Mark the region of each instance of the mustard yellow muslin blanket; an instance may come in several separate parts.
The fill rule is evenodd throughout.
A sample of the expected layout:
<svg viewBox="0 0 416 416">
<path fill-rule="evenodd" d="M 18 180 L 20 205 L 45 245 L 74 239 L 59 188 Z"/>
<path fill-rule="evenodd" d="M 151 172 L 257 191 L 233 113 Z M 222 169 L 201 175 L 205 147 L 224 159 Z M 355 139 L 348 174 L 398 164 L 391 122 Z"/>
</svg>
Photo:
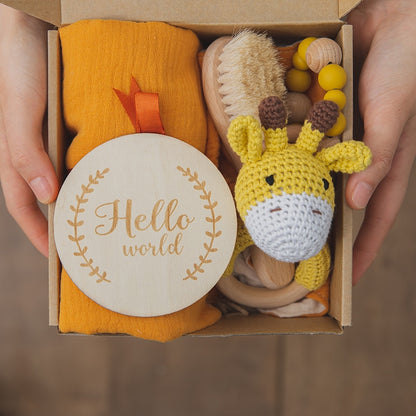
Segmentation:
<svg viewBox="0 0 416 416">
<path fill-rule="evenodd" d="M 113 89 L 128 92 L 132 77 L 136 80 L 143 92 L 159 93 L 160 113 L 166 134 L 187 142 L 203 152 L 216 164 L 219 150 L 219 140 L 205 109 L 202 93 L 198 61 L 199 41 L 193 32 L 161 23 L 140 23 L 113 21 L 92 20 L 79 22 L 60 29 L 63 64 L 63 103 L 65 123 L 69 133 L 74 138 L 66 154 L 67 169 L 72 169 L 81 158 L 101 143 L 122 135 L 135 133 L 135 129 Z M 221 317 L 220 312 L 202 299 L 186 309 L 168 315 L 152 318 L 141 318 L 122 315 L 101 307 L 81 292 L 74 284 L 64 269 L 61 278 L 59 327 L 61 332 L 77 332 L 86 334 L 103 333 L 124 333 L 147 339 L 166 341 L 211 325 Z"/>
</svg>

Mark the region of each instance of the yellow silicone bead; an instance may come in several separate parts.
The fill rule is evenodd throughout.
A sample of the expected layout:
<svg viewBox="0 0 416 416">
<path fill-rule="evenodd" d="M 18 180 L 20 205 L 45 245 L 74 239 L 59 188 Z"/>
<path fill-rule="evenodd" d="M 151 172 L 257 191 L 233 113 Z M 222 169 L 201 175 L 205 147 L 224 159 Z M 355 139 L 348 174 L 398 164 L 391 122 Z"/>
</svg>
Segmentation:
<svg viewBox="0 0 416 416">
<path fill-rule="evenodd" d="M 301 59 L 306 62 L 306 51 L 309 46 L 313 41 L 317 39 L 316 37 L 308 37 L 303 40 L 302 40 L 298 46 L 298 52 Z"/>
<path fill-rule="evenodd" d="M 346 119 L 343 113 L 341 111 L 336 122 L 331 129 L 326 132 L 326 136 L 332 137 L 337 136 L 343 133 L 346 127 Z"/>
<path fill-rule="evenodd" d="M 311 84 L 311 77 L 309 71 L 302 71 L 295 68 L 291 68 L 286 75 L 286 84 L 289 91 L 300 92 L 304 92 L 308 90 Z"/>
<path fill-rule="evenodd" d="M 292 63 L 295 68 L 304 71 L 308 69 L 308 66 L 306 62 L 300 56 L 298 52 L 297 52 L 293 55 L 292 59 Z"/>
<path fill-rule="evenodd" d="M 324 99 L 324 100 L 328 100 L 334 102 L 338 105 L 339 109 L 340 110 L 341 110 L 345 107 L 346 103 L 346 97 L 344 93 L 340 90 L 330 90 L 325 94 Z"/>
<path fill-rule="evenodd" d="M 347 75 L 344 69 L 340 65 L 334 64 L 329 64 L 320 71 L 318 75 L 318 82 L 321 87 L 326 91 L 337 89 L 341 89 L 345 86 L 347 79 Z"/>
</svg>

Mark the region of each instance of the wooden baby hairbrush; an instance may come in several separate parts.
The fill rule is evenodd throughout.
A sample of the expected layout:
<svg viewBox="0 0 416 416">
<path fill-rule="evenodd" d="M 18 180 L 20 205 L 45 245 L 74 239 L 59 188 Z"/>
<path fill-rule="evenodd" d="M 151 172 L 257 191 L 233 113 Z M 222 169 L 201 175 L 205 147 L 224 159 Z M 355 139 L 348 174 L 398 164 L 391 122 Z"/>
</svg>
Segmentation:
<svg viewBox="0 0 416 416">
<path fill-rule="evenodd" d="M 286 93 L 286 88 L 284 82 L 284 71 L 272 39 L 264 34 L 258 34 L 249 30 L 244 30 L 235 36 L 222 37 L 213 42 L 206 50 L 203 63 L 202 75 L 203 87 L 207 106 L 228 154 L 237 170 L 241 169 L 241 163 L 240 159 L 231 148 L 227 139 L 227 130 L 232 118 L 243 114 L 258 117 L 258 104 L 262 99 L 271 95 L 277 96 L 283 99 Z"/>
</svg>

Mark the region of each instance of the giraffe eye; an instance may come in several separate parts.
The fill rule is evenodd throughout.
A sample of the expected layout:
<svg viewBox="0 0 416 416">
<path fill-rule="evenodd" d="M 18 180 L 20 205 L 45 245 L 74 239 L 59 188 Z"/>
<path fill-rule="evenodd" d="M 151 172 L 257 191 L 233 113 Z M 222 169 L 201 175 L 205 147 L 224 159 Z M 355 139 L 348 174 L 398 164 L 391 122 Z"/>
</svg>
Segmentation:
<svg viewBox="0 0 416 416">
<path fill-rule="evenodd" d="M 329 184 L 328 179 L 327 181 L 324 177 L 322 180 L 323 181 L 324 189 L 327 190 L 328 190 L 329 186 Z"/>
<path fill-rule="evenodd" d="M 275 182 L 274 175 L 269 175 L 271 176 L 267 176 L 265 179 L 268 185 L 272 186 L 274 183 Z"/>
</svg>

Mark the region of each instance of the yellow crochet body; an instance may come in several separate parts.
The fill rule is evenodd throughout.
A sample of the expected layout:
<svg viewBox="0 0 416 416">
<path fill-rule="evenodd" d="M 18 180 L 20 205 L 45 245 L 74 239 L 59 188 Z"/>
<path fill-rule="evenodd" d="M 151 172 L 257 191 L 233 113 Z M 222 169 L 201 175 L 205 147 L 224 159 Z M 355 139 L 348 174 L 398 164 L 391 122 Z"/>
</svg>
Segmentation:
<svg viewBox="0 0 416 416">
<path fill-rule="evenodd" d="M 307 260 L 301 261 L 296 269 L 294 280 L 311 291 L 313 291 L 321 287 L 326 282 L 330 268 L 331 258 L 330 252 L 328 244 L 325 244 L 321 251 L 315 256 Z M 237 256 L 254 243 L 244 224 L 240 221 L 238 229 L 236 242 L 232 257 L 227 268 L 224 273 L 225 276 L 231 275 L 233 271 L 234 266 Z"/>
</svg>

